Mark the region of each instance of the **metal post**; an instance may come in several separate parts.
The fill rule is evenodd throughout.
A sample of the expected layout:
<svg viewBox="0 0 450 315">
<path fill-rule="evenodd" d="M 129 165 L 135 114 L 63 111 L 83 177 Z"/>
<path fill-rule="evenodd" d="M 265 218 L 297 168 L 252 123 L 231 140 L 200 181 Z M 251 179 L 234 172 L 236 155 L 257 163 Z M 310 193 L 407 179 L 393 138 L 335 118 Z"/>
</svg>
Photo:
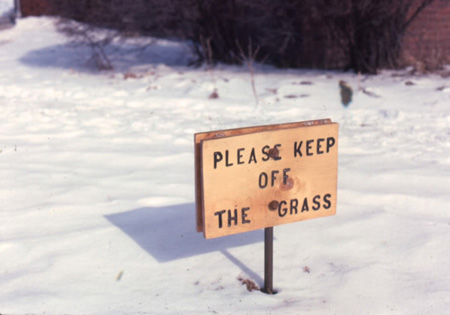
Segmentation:
<svg viewBox="0 0 450 315">
<path fill-rule="evenodd" d="M 264 287 L 263 292 L 269 294 L 274 294 L 273 289 L 273 227 L 269 227 L 264 229 L 265 235 L 264 239 L 265 241 L 265 248 L 264 252 L 265 256 L 264 273 Z"/>
</svg>

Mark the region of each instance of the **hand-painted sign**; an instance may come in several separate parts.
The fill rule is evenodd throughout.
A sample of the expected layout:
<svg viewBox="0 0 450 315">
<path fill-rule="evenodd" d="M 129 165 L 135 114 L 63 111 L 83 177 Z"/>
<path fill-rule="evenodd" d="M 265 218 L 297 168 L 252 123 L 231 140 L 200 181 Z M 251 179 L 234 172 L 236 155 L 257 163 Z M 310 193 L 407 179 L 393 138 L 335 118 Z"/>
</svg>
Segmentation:
<svg viewBox="0 0 450 315">
<path fill-rule="evenodd" d="M 336 213 L 338 140 L 338 124 L 332 122 L 328 119 L 312 121 L 201 133 L 195 134 L 197 226 L 197 231 L 203 231 L 205 238 L 214 238 L 309 219 L 333 215 Z"/>
</svg>

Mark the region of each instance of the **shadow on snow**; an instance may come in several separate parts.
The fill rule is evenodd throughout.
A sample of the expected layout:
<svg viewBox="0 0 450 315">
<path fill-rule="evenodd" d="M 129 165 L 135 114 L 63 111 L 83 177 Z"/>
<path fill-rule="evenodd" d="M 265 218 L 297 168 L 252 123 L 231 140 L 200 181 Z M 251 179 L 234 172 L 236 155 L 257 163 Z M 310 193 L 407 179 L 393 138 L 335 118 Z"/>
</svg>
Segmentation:
<svg viewBox="0 0 450 315">
<path fill-rule="evenodd" d="M 220 251 L 223 255 L 237 266 L 260 285 L 264 284 L 262 278 L 235 257 L 229 253 L 228 249 L 260 242 L 265 238 L 262 230 L 250 232 L 213 239 L 205 240 L 202 233 L 197 233 L 195 227 L 195 204 L 182 204 L 155 208 L 141 208 L 121 213 L 109 215 L 105 216 L 111 223 L 119 228 L 135 241 L 142 248 L 160 262 L 166 262 L 199 255 L 216 251 Z M 263 253 L 261 253 L 261 264 L 263 260 Z"/>
<path fill-rule="evenodd" d="M 105 51 L 113 66 L 113 70 L 125 71 L 130 68 L 140 66 L 160 65 L 173 66 L 187 66 L 191 60 L 191 54 L 187 46 L 180 43 L 162 40 L 158 40 L 151 44 L 144 46 L 137 44 L 113 44 L 106 47 Z M 73 69 L 84 72 L 88 72 L 95 73 L 100 71 L 96 67 L 91 49 L 87 45 L 64 44 L 45 47 L 31 51 L 20 58 L 21 62 L 27 65 L 35 67 Z"/>
</svg>

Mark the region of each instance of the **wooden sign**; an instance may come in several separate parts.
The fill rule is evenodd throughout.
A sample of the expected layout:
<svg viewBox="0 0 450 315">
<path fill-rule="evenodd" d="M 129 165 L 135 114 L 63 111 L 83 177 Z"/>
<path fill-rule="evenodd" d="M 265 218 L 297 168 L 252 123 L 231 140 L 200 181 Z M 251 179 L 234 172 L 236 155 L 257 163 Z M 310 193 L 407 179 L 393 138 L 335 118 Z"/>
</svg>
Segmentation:
<svg viewBox="0 0 450 315">
<path fill-rule="evenodd" d="M 338 124 L 332 122 L 328 119 L 311 121 L 200 133 L 195 135 L 197 231 L 203 231 L 205 238 L 213 238 L 250 231 L 303 220 L 333 215 L 336 214 L 338 138 Z"/>
</svg>

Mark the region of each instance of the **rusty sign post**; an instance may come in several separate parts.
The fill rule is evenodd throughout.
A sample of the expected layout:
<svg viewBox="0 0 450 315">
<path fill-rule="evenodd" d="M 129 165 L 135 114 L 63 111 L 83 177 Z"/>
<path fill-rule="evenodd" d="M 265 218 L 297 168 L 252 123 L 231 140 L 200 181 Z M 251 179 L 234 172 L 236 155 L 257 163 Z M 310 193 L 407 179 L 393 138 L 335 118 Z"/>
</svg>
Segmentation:
<svg viewBox="0 0 450 315">
<path fill-rule="evenodd" d="M 264 288 L 261 290 L 265 293 L 270 294 L 274 294 L 273 285 L 273 227 L 269 227 L 264 229 L 264 240 L 265 244 L 264 249 Z"/>
<path fill-rule="evenodd" d="M 207 239 L 225 236 L 265 228 L 265 285 L 264 292 L 272 294 L 273 256 L 273 226 L 336 214 L 337 186 L 338 125 L 329 119 L 208 132 L 195 134 L 195 162 L 197 231 L 202 232 Z"/>
</svg>

